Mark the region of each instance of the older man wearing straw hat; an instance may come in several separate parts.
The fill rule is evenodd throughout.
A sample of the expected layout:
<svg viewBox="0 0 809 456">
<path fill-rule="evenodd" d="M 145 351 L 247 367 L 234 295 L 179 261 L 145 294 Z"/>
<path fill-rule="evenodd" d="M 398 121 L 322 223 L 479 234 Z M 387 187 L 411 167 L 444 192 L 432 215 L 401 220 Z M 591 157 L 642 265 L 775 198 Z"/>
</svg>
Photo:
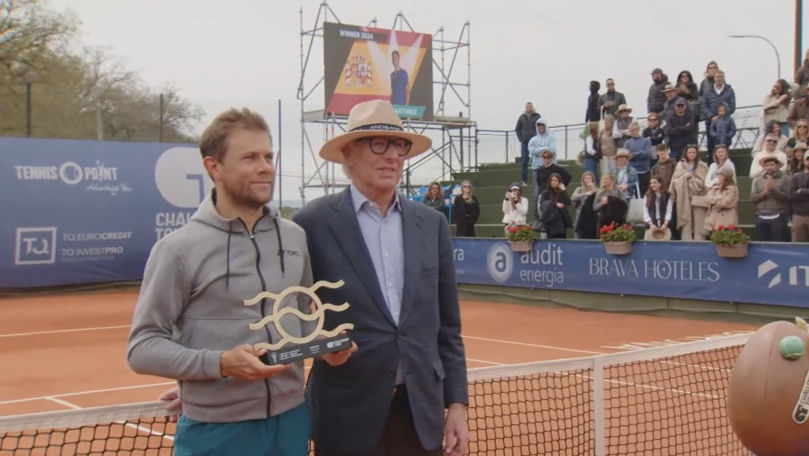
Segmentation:
<svg viewBox="0 0 809 456">
<path fill-rule="evenodd" d="M 335 367 L 316 359 L 309 379 L 309 397 L 312 413 L 314 442 L 318 456 L 369 455 L 441 455 L 443 440 L 446 455 L 464 455 L 468 439 L 465 408 L 468 401 L 465 358 L 450 235 L 445 218 L 435 210 L 399 197 L 396 190 L 406 160 L 427 151 L 432 142 L 425 136 L 405 131 L 390 102 L 377 100 L 357 104 L 348 116 L 347 132 L 327 142 L 318 153 L 324 159 L 341 165 L 352 183 L 344 192 L 319 198 L 302 208 L 293 219 L 306 230 L 314 280 L 345 281 L 343 288 L 318 292 L 324 302 L 350 303 L 349 311 L 327 314 L 325 327 L 331 328 L 347 321 L 355 324 L 353 335 L 359 349 L 344 365 Z"/>
</svg>

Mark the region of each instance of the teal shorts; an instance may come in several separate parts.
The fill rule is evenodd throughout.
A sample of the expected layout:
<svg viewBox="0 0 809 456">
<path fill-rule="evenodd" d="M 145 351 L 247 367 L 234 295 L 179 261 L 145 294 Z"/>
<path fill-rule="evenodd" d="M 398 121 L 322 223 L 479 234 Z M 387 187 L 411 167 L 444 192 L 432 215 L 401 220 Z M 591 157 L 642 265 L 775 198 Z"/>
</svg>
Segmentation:
<svg viewBox="0 0 809 456">
<path fill-rule="evenodd" d="M 306 456 L 308 452 L 308 442 L 310 431 L 309 411 L 304 403 L 282 414 L 265 419 L 222 423 L 208 423 L 192 420 L 182 415 L 178 421 L 174 446 L 174 456 L 200 456 L 204 455 L 229 456 L 257 455 L 276 456 Z"/>
</svg>

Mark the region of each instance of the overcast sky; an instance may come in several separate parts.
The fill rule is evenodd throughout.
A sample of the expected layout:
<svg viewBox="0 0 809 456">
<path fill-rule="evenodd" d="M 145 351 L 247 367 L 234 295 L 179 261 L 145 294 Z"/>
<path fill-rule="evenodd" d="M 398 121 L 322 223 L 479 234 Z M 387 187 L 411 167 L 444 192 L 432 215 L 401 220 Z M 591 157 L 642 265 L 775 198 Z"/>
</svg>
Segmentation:
<svg viewBox="0 0 809 456">
<path fill-rule="evenodd" d="M 531 100 L 552 125 L 583 122 L 589 80 L 603 80 L 611 76 L 638 114 L 644 111 L 651 70 L 660 66 L 673 80 L 682 69 L 690 69 L 698 84 L 708 60 L 717 60 L 737 94 L 737 106 L 759 104 L 777 77 L 774 51 L 763 40 L 727 38 L 728 34 L 764 34 L 780 51 L 782 77 L 791 82 L 794 71 L 794 0 L 692 0 L 666 1 L 596 0 L 471 2 L 464 0 L 418 0 L 398 1 L 332 0 L 327 3 L 343 24 L 366 25 L 375 17 L 379 28 L 390 28 L 400 10 L 416 32 L 433 33 L 443 26 L 446 39 L 457 40 L 467 19 L 471 27 L 471 115 L 481 129 L 512 129 L 525 101 Z M 313 28 L 320 1 L 213 0 L 50 0 L 51 9 L 70 10 L 81 20 L 82 43 L 107 47 L 155 90 L 169 82 L 179 88 L 182 94 L 207 112 L 196 133 L 219 112 L 231 106 L 248 106 L 264 114 L 277 131 L 277 100 L 282 100 L 285 174 L 300 176 L 300 102 L 295 98 L 300 74 L 300 8 L 305 29 Z M 322 41 L 316 41 L 307 72 L 307 89 L 323 75 Z M 322 90 L 307 101 L 306 110 L 323 109 Z M 451 78 L 463 82 L 467 77 L 465 55 Z M 447 115 L 464 109 L 455 98 L 447 98 Z M 319 144 L 320 132 L 311 139 Z"/>
</svg>

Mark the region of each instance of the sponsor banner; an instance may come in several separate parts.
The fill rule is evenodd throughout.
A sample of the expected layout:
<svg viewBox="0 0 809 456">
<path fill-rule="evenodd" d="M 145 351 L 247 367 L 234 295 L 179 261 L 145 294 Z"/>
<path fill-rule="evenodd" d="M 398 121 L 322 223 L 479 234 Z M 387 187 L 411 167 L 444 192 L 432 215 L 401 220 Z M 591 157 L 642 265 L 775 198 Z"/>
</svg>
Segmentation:
<svg viewBox="0 0 809 456">
<path fill-rule="evenodd" d="M 213 185 L 204 171 L 197 146 L 170 144 L 0 138 L 0 191 L 4 196 L 4 215 L 0 222 L 0 284 L 1 288 L 13 288 L 140 279 L 150 250 L 155 241 L 185 224 Z"/>
<path fill-rule="evenodd" d="M 599 241 L 536 240 L 531 253 L 514 253 L 504 239 L 454 239 L 456 274 L 458 283 L 480 284 L 581 291 L 731 302 L 766 304 L 809 308 L 809 244 L 751 243 L 747 258 L 729 259 L 716 256 L 714 244 L 687 242 L 634 242 L 631 255 L 615 256 L 606 253 Z"/>
<path fill-rule="evenodd" d="M 432 36 L 425 34 L 326 22 L 324 26 L 324 54 L 325 104 L 327 112 L 346 115 L 355 104 L 374 99 L 390 100 L 400 117 L 427 120 L 433 120 Z"/>
</svg>

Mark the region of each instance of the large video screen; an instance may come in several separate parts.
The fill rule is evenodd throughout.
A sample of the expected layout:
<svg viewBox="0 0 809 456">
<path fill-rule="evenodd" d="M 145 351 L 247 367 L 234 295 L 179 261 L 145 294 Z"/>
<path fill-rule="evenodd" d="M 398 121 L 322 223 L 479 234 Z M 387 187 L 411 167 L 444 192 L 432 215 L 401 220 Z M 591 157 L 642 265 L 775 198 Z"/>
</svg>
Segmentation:
<svg viewBox="0 0 809 456">
<path fill-rule="evenodd" d="M 332 23 L 326 22 L 324 27 L 325 104 L 327 113 L 347 114 L 356 103 L 376 99 L 389 99 L 400 117 L 425 120 L 433 120 L 432 36 L 425 34 Z"/>
</svg>

